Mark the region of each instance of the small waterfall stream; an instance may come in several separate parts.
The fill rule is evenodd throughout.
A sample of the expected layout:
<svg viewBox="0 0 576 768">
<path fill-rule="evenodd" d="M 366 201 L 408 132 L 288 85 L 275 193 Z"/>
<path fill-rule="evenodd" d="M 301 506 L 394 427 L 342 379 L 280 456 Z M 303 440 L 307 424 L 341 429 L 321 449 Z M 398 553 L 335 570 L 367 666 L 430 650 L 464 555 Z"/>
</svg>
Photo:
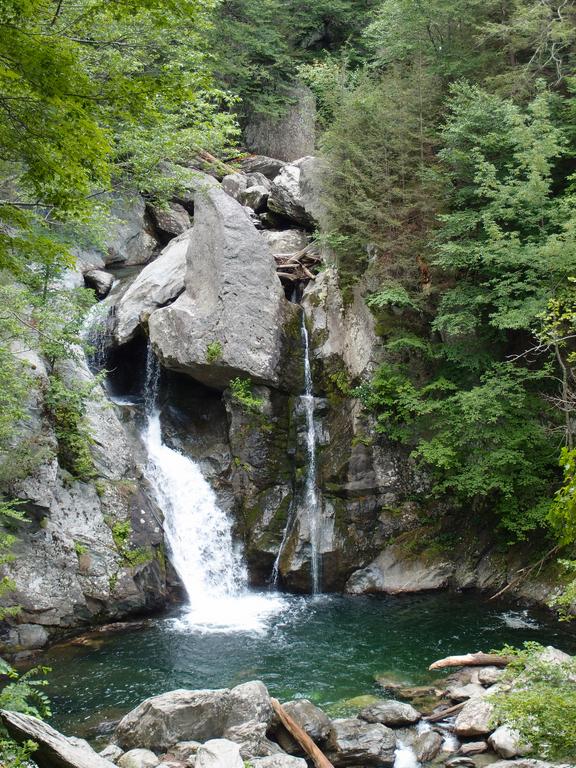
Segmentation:
<svg viewBox="0 0 576 768">
<path fill-rule="evenodd" d="M 302 321 L 302 337 L 304 352 L 304 360 L 305 388 L 302 397 L 306 419 L 306 446 L 307 454 L 306 475 L 304 495 L 304 510 L 306 514 L 309 527 L 312 588 L 313 594 L 319 594 L 321 587 L 320 552 L 319 540 L 320 528 L 320 509 L 317 482 L 316 449 L 316 428 L 314 418 L 314 405 L 313 384 L 310 357 L 309 337 L 303 312 Z"/>
<path fill-rule="evenodd" d="M 311 588 L 312 594 L 319 594 L 321 590 L 321 566 L 320 551 L 321 509 L 317 481 L 317 439 L 314 412 L 314 405 L 313 384 L 310 354 L 309 336 L 303 311 L 302 315 L 301 332 L 302 344 L 304 355 L 304 391 L 300 398 L 305 413 L 306 429 L 306 471 L 303 498 L 299 506 L 300 515 L 305 517 L 308 525 L 310 548 L 311 578 Z M 288 519 L 273 568 L 271 580 L 274 585 L 278 586 L 279 576 L 280 560 L 293 528 L 294 524 L 294 515 L 289 514 Z"/>
<path fill-rule="evenodd" d="M 148 458 L 145 474 L 153 489 L 156 500 L 165 515 L 165 532 L 172 563 L 181 580 L 188 599 L 188 607 L 184 625 L 208 630 L 229 629 L 259 630 L 266 618 L 283 607 L 282 600 L 272 595 L 259 595 L 248 591 L 247 573 L 240 552 L 233 542 L 231 521 L 218 504 L 215 494 L 196 463 L 163 442 L 158 401 L 160 370 L 156 357 L 148 347 L 144 396 L 146 424 L 142 437 Z"/>
</svg>

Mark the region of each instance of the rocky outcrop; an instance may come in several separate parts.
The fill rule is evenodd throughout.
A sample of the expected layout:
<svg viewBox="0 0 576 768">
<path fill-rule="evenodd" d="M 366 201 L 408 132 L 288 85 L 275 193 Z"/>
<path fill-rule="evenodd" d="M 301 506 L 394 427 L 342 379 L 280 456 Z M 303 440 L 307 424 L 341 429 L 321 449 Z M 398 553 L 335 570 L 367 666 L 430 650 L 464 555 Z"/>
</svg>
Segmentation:
<svg viewBox="0 0 576 768">
<path fill-rule="evenodd" d="M 106 251 L 104 258 L 106 265 L 119 264 L 126 266 L 142 265 L 148 263 L 153 257 L 157 251 L 158 243 L 154 235 L 153 227 L 147 216 L 145 202 L 137 192 L 127 194 L 117 195 L 112 199 L 111 212 L 111 225 L 106 238 Z"/>
<path fill-rule="evenodd" d="M 88 437 L 89 457 L 84 457 L 86 477 L 76 477 L 62 462 L 57 426 L 46 410 L 43 394 L 48 386 L 47 371 L 40 357 L 33 362 L 38 385 L 31 390 L 28 417 L 21 433 L 21 440 L 38 448 L 33 463 L 22 478 L 17 477 L 3 490 L 22 501 L 27 518 L 17 532 L 14 561 L 5 566 L 5 572 L 14 582 L 16 588 L 3 601 L 21 605 L 20 612 L 3 631 L 1 641 L 7 650 L 20 651 L 41 647 L 53 638 L 75 629 L 159 607 L 165 603 L 167 596 L 163 551 L 162 521 L 140 477 L 131 443 L 117 414 L 81 359 L 60 364 L 56 375 L 73 389 L 92 389 L 86 404 L 83 427 Z"/>
<path fill-rule="evenodd" d="M 184 372 L 206 385 L 224 388 L 233 377 L 248 376 L 256 382 L 279 388 L 290 388 L 290 375 L 283 355 L 287 330 L 297 321 L 298 309 L 287 302 L 275 272 L 274 262 L 268 249 L 240 205 L 221 190 L 213 189 L 196 200 L 195 224 L 188 251 L 184 293 L 171 305 L 153 312 L 148 319 L 150 339 L 162 363 L 168 368 Z"/>
<path fill-rule="evenodd" d="M 370 724 L 355 718 L 333 720 L 333 732 L 328 747 L 328 757 L 336 768 L 345 768 L 349 766 L 393 766 L 395 757 L 396 738 L 392 730 L 381 724 Z"/>
<path fill-rule="evenodd" d="M 436 561 L 426 558 L 398 556 L 396 549 L 392 546 L 385 550 L 365 569 L 357 571 L 351 576 L 346 585 L 346 591 L 351 594 L 363 594 L 373 592 L 381 592 L 391 594 L 415 592 L 438 589 L 447 586 L 454 569 L 450 562 Z"/>
<path fill-rule="evenodd" d="M 286 161 L 292 161 L 305 155 L 313 154 L 315 142 L 315 126 L 316 116 L 315 99 L 310 89 L 300 84 L 285 88 L 286 98 L 284 114 L 278 117 L 256 114 L 249 116 L 244 129 L 245 144 L 250 151 Z"/>
</svg>

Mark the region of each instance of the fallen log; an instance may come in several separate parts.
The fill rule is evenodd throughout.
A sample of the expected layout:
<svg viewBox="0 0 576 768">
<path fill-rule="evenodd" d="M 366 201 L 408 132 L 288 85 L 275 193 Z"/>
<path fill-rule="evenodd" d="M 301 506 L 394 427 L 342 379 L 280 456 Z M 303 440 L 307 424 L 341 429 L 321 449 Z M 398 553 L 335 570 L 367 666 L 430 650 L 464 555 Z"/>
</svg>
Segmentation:
<svg viewBox="0 0 576 768">
<path fill-rule="evenodd" d="M 463 708 L 467 701 L 465 701 L 458 704 L 448 708 L 439 713 L 435 713 L 431 715 L 425 716 L 423 719 L 428 722 L 437 722 L 443 720 L 447 717 L 458 712 Z"/>
<path fill-rule="evenodd" d="M 429 670 L 433 670 L 459 666 L 492 666 L 505 667 L 512 661 L 511 657 L 507 657 L 496 654 L 489 654 L 479 652 L 460 655 L 450 656 L 436 661 L 429 666 Z"/>
<path fill-rule="evenodd" d="M 272 707 L 283 725 L 290 734 L 298 743 L 313 762 L 316 768 L 334 768 L 332 763 L 326 757 L 310 737 L 286 711 L 277 699 L 271 698 Z"/>
</svg>

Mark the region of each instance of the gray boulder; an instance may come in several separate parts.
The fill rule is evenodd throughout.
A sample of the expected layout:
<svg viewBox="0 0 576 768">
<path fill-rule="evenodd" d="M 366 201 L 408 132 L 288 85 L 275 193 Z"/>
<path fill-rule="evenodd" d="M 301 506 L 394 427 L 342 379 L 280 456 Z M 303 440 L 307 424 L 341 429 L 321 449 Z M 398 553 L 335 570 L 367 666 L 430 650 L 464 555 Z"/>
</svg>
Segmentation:
<svg viewBox="0 0 576 768">
<path fill-rule="evenodd" d="M 254 681 L 229 689 L 205 690 L 176 690 L 147 699 L 123 718 L 116 729 L 115 740 L 122 748 L 144 747 L 158 752 L 169 749 L 181 741 L 205 741 L 222 737 L 232 740 L 229 734 L 241 741 L 251 729 L 263 736 L 272 717 L 272 710 L 267 690 L 261 682 Z M 244 731 L 238 732 L 239 726 L 245 726 Z"/>
<path fill-rule="evenodd" d="M 388 726 L 402 726 L 414 724 L 421 719 L 421 714 L 413 707 L 410 704 L 390 699 L 379 701 L 363 709 L 359 714 L 359 718 L 371 723 L 381 723 Z"/>
<path fill-rule="evenodd" d="M 100 756 L 112 762 L 117 763 L 118 759 L 125 753 L 118 745 L 113 744 L 109 744 L 103 749 L 99 753 Z"/>
<path fill-rule="evenodd" d="M 256 213 L 262 213 L 266 208 L 269 195 L 269 191 L 267 187 L 260 185 L 253 185 L 246 188 L 242 196 L 243 200 L 243 204 L 251 208 Z"/>
<path fill-rule="evenodd" d="M 443 741 L 443 737 L 435 731 L 430 731 L 419 734 L 412 745 L 416 757 L 419 762 L 428 762 L 432 760 L 437 756 L 441 749 Z"/>
<path fill-rule="evenodd" d="M 459 736 L 466 737 L 473 737 L 490 733 L 493 729 L 492 723 L 494 712 L 493 705 L 484 698 L 476 697 L 468 700 L 458 715 L 455 722 L 454 729 L 455 733 Z"/>
<path fill-rule="evenodd" d="M 196 754 L 201 744 L 199 741 L 183 741 L 177 743 L 172 747 L 170 749 L 170 755 L 178 761 L 185 762 L 192 756 Z"/>
<path fill-rule="evenodd" d="M 488 745 L 486 741 L 476 741 L 474 742 L 469 742 L 465 743 L 460 746 L 459 753 L 464 756 L 470 756 L 483 753 L 487 751 Z"/>
<path fill-rule="evenodd" d="M 212 189 L 197 201 L 195 221 L 188 250 L 185 291 L 173 304 L 152 312 L 148 322 L 151 342 L 162 363 L 168 368 L 181 371 L 209 386 L 225 388 L 233 377 L 248 376 L 255 381 L 275 387 L 286 386 L 284 351 L 287 324 L 298 319 L 298 308 L 286 300 L 269 250 L 240 205 L 220 189 Z M 210 345 L 215 345 L 219 353 L 215 358 L 207 354 Z"/>
<path fill-rule="evenodd" d="M 280 172 L 285 163 L 284 161 L 279 160 L 262 155 L 254 155 L 244 160 L 241 165 L 243 170 L 246 174 L 259 173 L 265 176 L 268 180 L 272 181 Z"/>
<path fill-rule="evenodd" d="M 309 736 L 318 744 L 323 744 L 328 740 L 333 730 L 331 719 L 327 716 L 323 710 L 316 706 L 306 699 L 300 699 L 287 702 L 283 705 L 284 709 Z"/>
<path fill-rule="evenodd" d="M 189 213 L 180 203 L 172 202 L 167 207 L 151 206 L 148 208 L 153 222 L 157 231 L 162 235 L 164 240 L 173 238 L 183 233 L 192 226 L 192 222 Z"/>
<path fill-rule="evenodd" d="M 575 764 L 561 763 L 552 763 L 536 759 L 521 759 L 517 760 L 504 760 L 495 762 L 490 764 L 490 768 L 575 768 Z"/>
<path fill-rule="evenodd" d="M 488 741 L 493 750 L 502 758 L 511 758 L 524 755 L 531 750 L 529 746 L 521 744 L 520 735 L 516 730 L 504 725 L 497 728 L 489 737 Z"/>
<path fill-rule="evenodd" d="M 482 685 L 471 683 L 468 684 L 451 686 L 447 688 L 445 696 L 455 702 L 461 702 L 476 696 L 481 696 L 485 695 L 485 691 Z"/>
<path fill-rule="evenodd" d="M 504 673 L 504 669 L 492 666 L 487 667 L 483 667 L 478 669 L 478 678 L 480 683 L 485 686 L 489 686 L 494 684 L 498 682 Z"/>
<path fill-rule="evenodd" d="M 117 761 L 118 768 L 155 768 L 160 762 L 159 758 L 152 751 L 145 749 L 133 749 L 124 753 Z"/>
<path fill-rule="evenodd" d="M 196 755 L 195 768 L 244 768 L 244 763 L 240 755 L 240 751 L 239 746 L 235 743 L 226 739 L 213 739 L 208 741 L 199 748 Z"/>
<path fill-rule="evenodd" d="M 37 744 L 37 748 L 34 752 L 34 761 L 38 768 L 113 768 L 114 764 L 96 753 L 93 749 L 84 743 L 78 745 L 47 724 L 32 716 L 0 709 L 0 720 L 12 738 L 19 742 L 31 740 Z"/>
<path fill-rule="evenodd" d="M 427 590 L 439 589 L 446 586 L 454 570 L 454 564 L 444 561 L 430 562 L 429 559 L 414 557 L 406 558 L 396 547 L 390 546 L 385 550 L 366 568 L 354 572 L 350 577 L 346 585 L 346 592 L 353 594 L 361 594 L 379 592 L 394 594 L 417 592 Z"/>
<path fill-rule="evenodd" d="M 89 270 L 84 273 L 84 279 L 87 286 L 93 288 L 100 299 L 105 298 L 111 290 L 114 280 L 113 275 L 102 270 L 95 269 L 93 270 Z"/>
<path fill-rule="evenodd" d="M 312 228 L 316 220 L 321 217 L 321 207 L 316 187 L 318 183 L 319 168 L 317 159 L 309 156 L 300 159 L 293 163 L 285 165 L 273 182 L 268 201 L 268 207 L 271 211 L 307 228 Z"/>
<path fill-rule="evenodd" d="M 105 258 L 106 265 L 115 264 L 122 264 L 126 266 L 142 265 L 148 263 L 154 255 L 158 247 L 158 243 L 152 234 L 151 224 L 148 220 L 146 213 L 146 208 L 143 198 L 137 193 L 122 195 L 117 195 L 114 199 L 111 207 L 112 219 L 108 235 L 105 240 L 107 251 Z"/>
<path fill-rule="evenodd" d="M 193 691 L 181 689 L 172 691 L 147 699 L 123 718 L 118 725 L 115 735 L 116 742 L 125 749 L 142 747 L 159 751 L 165 750 L 177 743 L 186 740 L 204 741 L 221 736 L 225 729 L 228 715 L 229 689 Z"/>
<path fill-rule="evenodd" d="M 250 762 L 253 768 L 307 768 L 306 760 L 294 756 L 283 754 L 279 754 L 266 757 L 252 759 Z"/>
<path fill-rule="evenodd" d="M 241 194 L 245 191 L 249 184 L 248 175 L 244 173 L 233 173 L 225 176 L 222 180 L 222 189 L 230 196 L 240 202 Z"/>
<path fill-rule="evenodd" d="M 152 263 L 146 266 L 122 296 L 116 307 L 115 314 L 114 337 L 119 344 L 124 344 L 134 336 L 140 324 L 146 323 L 151 313 L 175 299 L 184 291 L 187 252 L 191 242 L 193 230 L 189 229 L 169 243 Z"/>
<path fill-rule="evenodd" d="M 393 766 L 395 758 L 396 737 L 392 730 L 379 723 L 371 724 L 355 718 L 333 720 L 333 731 L 327 746 L 327 756 L 336 768 L 345 768 L 349 766 Z"/>
</svg>

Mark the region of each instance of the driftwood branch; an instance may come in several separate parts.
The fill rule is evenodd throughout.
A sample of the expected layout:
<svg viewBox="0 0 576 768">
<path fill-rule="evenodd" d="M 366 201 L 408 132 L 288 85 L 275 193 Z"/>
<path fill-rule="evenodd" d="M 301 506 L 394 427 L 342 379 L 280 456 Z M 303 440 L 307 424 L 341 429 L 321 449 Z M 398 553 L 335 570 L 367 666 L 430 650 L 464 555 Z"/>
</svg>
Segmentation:
<svg viewBox="0 0 576 768">
<path fill-rule="evenodd" d="M 429 666 L 429 670 L 443 669 L 448 667 L 465 666 L 492 666 L 505 667 L 511 662 L 512 658 L 494 654 L 489 654 L 478 652 L 477 653 L 451 656 L 436 661 Z"/>
<path fill-rule="evenodd" d="M 272 706 L 282 724 L 290 734 L 298 743 L 313 762 L 316 768 L 334 768 L 332 764 L 321 751 L 310 737 L 296 722 L 286 711 L 277 699 L 271 698 Z"/>
<path fill-rule="evenodd" d="M 447 717 L 458 712 L 463 708 L 467 701 L 465 701 L 460 703 L 443 710 L 441 712 L 426 716 L 423 719 L 428 722 L 438 722 L 445 719 Z"/>
<path fill-rule="evenodd" d="M 281 280 L 287 280 L 291 282 L 298 280 L 315 280 L 315 275 L 311 270 L 321 262 L 320 254 L 317 251 L 314 243 L 311 243 L 304 248 L 294 253 L 278 254 L 274 256 L 277 266 L 277 273 Z"/>
</svg>

